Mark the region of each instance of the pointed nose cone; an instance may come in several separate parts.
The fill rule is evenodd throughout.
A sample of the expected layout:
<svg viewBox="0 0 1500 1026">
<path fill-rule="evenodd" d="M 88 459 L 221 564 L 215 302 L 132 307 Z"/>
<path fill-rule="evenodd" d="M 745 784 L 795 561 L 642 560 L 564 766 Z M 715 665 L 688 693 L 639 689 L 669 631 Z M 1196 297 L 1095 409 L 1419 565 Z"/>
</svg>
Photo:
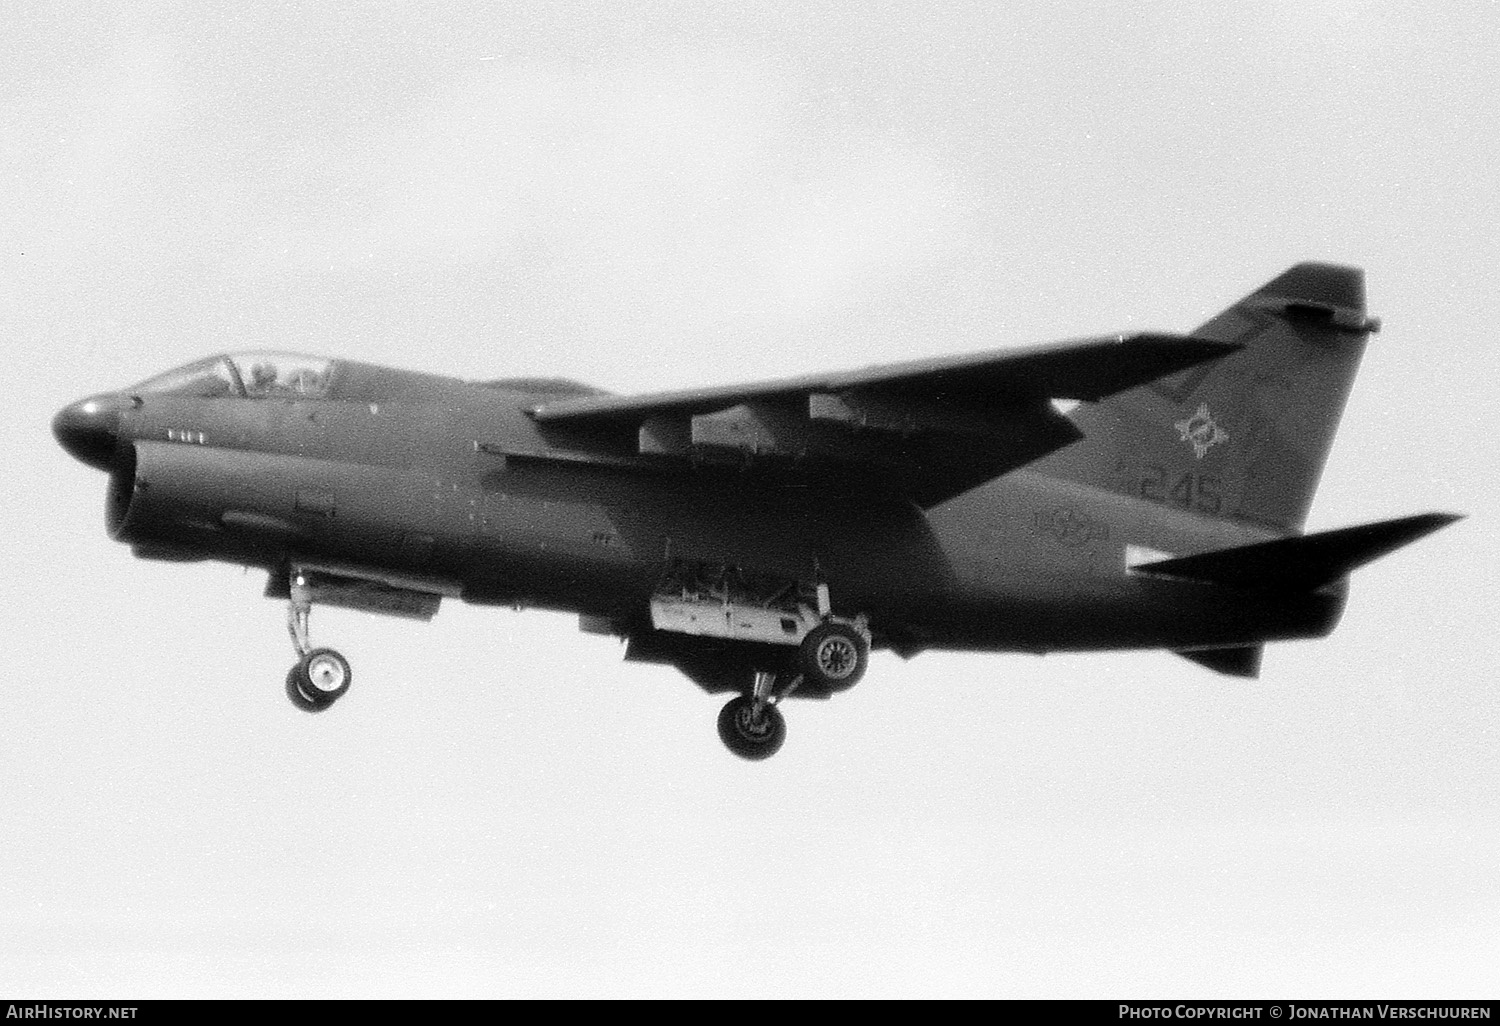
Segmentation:
<svg viewBox="0 0 1500 1026">
<path fill-rule="evenodd" d="M 74 403 L 58 412 L 52 422 L 52 430 L 59 443 L 75 458 L 86 464 L 100 469 L 109 470 L 114 462 L 118 442 L 121 413 L 136 404 L 130 396 L 107 394 Z"/>
</svg>

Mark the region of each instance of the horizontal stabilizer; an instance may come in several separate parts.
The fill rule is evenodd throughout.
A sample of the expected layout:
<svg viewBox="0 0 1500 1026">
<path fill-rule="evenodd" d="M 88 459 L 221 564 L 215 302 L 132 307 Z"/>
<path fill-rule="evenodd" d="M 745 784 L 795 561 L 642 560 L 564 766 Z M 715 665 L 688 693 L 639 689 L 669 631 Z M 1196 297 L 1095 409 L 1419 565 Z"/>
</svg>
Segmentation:
<svg viewBox="0 0 1500 1026">
<path fill-rule="evenodd" d="M 1314 589 L 1344 576 L 1355 569 L 1462 518 L 1457 514 L 1430 513 L 1215 551 L 1197 555 L 1137 565 L 1132 572 L 1249 588 Z"/>
<path fill-rule="evenodd" d="M 1224 675 L 1249 678 L 1258 677 L 1263 651 L 1262 645 L 1191 650 L 1176 650 L 1175 654 Z"/>
</svg>

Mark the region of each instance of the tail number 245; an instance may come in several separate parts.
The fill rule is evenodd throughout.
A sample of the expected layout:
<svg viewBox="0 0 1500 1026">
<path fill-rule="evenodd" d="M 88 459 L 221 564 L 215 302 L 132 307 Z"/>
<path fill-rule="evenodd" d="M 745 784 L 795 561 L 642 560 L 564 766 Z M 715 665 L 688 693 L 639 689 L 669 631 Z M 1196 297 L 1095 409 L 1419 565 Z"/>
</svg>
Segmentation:
<svg viewBox="0 0 1500 1026">
<path fill-rule="evenodd" d="M 1218 514 L 1222 507 L 1222 480 L 1215 475 L 1186 472 L 1173 477 L 1164 466 L 1146 465 L 1137 483 L 1137 492 L 1143 498 L 1150 501 L 1211 514 Z"/>
</svg>

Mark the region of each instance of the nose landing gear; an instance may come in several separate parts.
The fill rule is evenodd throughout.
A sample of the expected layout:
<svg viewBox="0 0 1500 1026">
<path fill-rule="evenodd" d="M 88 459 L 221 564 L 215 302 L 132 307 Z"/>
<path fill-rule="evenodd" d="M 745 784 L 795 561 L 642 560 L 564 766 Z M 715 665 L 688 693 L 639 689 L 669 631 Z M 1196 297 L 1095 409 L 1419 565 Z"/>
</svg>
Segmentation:
<svg viewBox="0 0 1500 1026">
<path fill-rule="evenodd" d="M 288 610 L 288 630 L 300 658 L 288 672 L 286 686 L 287 697 L 299 708 L 309 712 L 321 712 L 347 692 L 352 682 L 352 670 L 347 660 L 331 647 L 312 648 L 309 639 L 309 627 L 311 608 L 311 590 L 304 572 L 293 571 L 290 582 L 290 598 Z"/>
<path fill-rule="evenodd" d="M 341 654 L 331 648 L 318 648 L 305 653 L 292 670 L 298 690 L 315 704 L 325 707 L 343 695 L 348 689 L 352 681 L 352 672 L 348 662 Z"/>
</svg>

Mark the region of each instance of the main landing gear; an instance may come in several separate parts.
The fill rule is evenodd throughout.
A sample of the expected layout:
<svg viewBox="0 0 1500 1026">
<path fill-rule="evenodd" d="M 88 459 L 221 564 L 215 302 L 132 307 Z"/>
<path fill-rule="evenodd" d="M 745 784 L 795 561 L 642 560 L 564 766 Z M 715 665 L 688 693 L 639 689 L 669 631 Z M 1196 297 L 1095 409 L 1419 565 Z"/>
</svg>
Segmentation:
<svg viewBox="0 0 1500 1026">
<path fill-rule="evenodd" d="M 294 572 L 290 582 L 290 600 L 288 610 L 288 629 L 299 658 L 289 671 L 286 680 L 286 694 L 295 706 L 309 712 L 319 712 L 329 707 L 348 690 L 352 682 L 352 671 L 348 662 L 341 654 L 330 648 L 312 648 L 309 641 L 309 623 L 312 603 L 308 582 L 304 573 Z"/>
<path fill-rule="evenodd" d="M 657 584 L 650 601 L 651 627 L 660 632 L 745 643 L 743 662 L 733 661 L 729 672 L 740 687 L 753 675 L 753 685 L 722 709 L 717 725 L 721 739 L 736 756 L 757 761 L 776 753 L 785 739 L 786 727 L 776 705 L 800 687 L 804 694 L 823 698 L 856 685 L 867 668 L 871 637 L 866 615 L 844 617 L 833 614 L 829 585 L 817 577 L 794 579 L 732 565 L 688 559 L 672 559 Z"/>
<path fill-rule="evenodd" d="M 862 678 L 868 665 L 869 637 L 861 621 L 850 622 L 836 619 L 827 619 L 809 632 L 799 644 L 797 656 L 798 669 L 810 682 L 830 692 L 840 692 L 852 687 Z"/>
<path fill-rule="evenodd" d="M 720 712 L 717 723 L 720 738 L 733 754 L 751 761 L 759 761 L 774 755 L 785 741 L 786 723 L 776 705 L 800 684 L 801 675 L 793 676 L 791 685 L 778 694 L 774 690 L 777 674 L 758 670 L 751 692 L 732 699 Z"/>
<path fill-rule="evenodd" d="M 720 739 L 733 754 L 751 761 L 763 760 L 775 754 L 786 740 L 786 723 L 777 705 L 800 687 L 807 686 L 829 693 L 847 690 L 861 679 L 868 665 L 869 638 L 862 624 L 828 619 L 808 633 L 799 645 L 791 668 L 779 672 L 757 671 L 750 691 L 731 700 L 720 712 L 717 723 Z"/>
</svg>

